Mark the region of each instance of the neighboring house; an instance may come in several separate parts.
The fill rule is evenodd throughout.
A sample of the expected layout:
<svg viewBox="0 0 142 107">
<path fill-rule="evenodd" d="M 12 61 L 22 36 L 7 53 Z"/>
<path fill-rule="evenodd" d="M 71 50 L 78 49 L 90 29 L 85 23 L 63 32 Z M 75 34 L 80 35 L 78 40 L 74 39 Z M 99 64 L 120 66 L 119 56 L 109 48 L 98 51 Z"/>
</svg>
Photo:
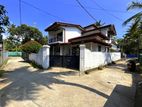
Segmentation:
<svg viewBox="0 0 142 107">
<path fill-rule="evenodd" d="M 111 38 L 116 35 L 116 33 L 114 25 L 108 25 L 100 27 L 98 27 L 93 24 L 85 27 L 81 27 L 80 25 L 65 23 L 60 22 L 56 22 L 54 23 L 46 29 L 44 30 L 47 31 L 48 31 L 48 35 L 49 35 L 48 39 L 48 43 L 50 46 L 50 54 L 53 55 L 79 55 L 79 45 L 84 43 L 88 45 L 86 46 L 93 49 L 92 50 L 96 51 L 97 52 L 109 52 L 109 50 L 111 47 Z"/>
<path fill-rule="evenodd" d="M 113 52 L 120 52 L 120 49 L 118 44 L 116 40 L 112 39 L 110 51 Z"/>
<path fill-rule="evenodd" d="M 64 67 L 75 68 L 79 69 L 83 67 L 81 67 L 82 65 L 85 69 L 85 70 L 105 64 L 111 62 L 106 60 L 111 60 L 111 58 L 108 59 L 109 56 L 110 58 L 110 54 L 105 54 L 110 52 L 110 49 L 112 45 L 112 37 L 116 35 L 116 31 L 114 25 L 107 25 L 99 27 L 98 27 L 93 24 L 89 25 L 85 27 L 79 26 L 81 25 L 67 23 L 57 22 L 56 22 L 52 24 L 52 25 L 45 29 L 45 31 L 47 31 L 49 36 L 48 39 L 48 43 L 50 46 L 50 66 L 59 66 Z M 102 62 L 100 61 L 100 58 L 94 62 L 96 57 L 95 56 L 96 53 L 100 52 L 99 53 L 101 53 L 101 59 L 103 56 Z M 81 51 L 80 46 L 82 44 L 86 45 L 85 46 L 84 51 Z M 84 61 L 82 64 L 81 59 L 82 55 L 87 55 L 82 57 L 84 57 Z M 96 62 L 101 62 L 101 63 L 99 63 L 95 65 Z M 84 52 L 83 54 L 80 52 Z M 92 65 L 90 64 L 88 63 L 92 63 Z"/>
</svg>

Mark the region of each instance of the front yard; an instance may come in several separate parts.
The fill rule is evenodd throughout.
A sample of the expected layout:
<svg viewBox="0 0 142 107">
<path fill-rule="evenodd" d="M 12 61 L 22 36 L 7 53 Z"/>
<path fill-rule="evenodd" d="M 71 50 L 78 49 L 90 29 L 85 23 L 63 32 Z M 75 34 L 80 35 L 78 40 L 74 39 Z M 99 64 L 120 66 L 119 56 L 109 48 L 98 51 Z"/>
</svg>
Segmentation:
<svg viewBox="0 0 142 107">
<path fill-rule="evenodd" d="M 93 72 L 88 75 L 84 75 L 80 76 L 76 72 L 67 70 L 58 69 L 46 70 L 44 71 L 33 68 L 28 64 L 24 62 L 23 62 L 21 58 L 14 58 L 9 60 L 8 63 L 5 69 L 6 71 L 10 71 L 10 73 L 5 74 L 5 82 L 6 86 L 2 87 L 0 91 L 0 101 L 1 107 L 57 107 L 111 107 L 133 107 L 134 103 L 135 90 L 136 90 L 135 84 L 140 78 L 141 77 L 137 74 L 130 73 L 126 71 L 126 63 L 123 61 L 117 63 L 116 65 L 107 67 L 107 68 Z"/>
</svg>

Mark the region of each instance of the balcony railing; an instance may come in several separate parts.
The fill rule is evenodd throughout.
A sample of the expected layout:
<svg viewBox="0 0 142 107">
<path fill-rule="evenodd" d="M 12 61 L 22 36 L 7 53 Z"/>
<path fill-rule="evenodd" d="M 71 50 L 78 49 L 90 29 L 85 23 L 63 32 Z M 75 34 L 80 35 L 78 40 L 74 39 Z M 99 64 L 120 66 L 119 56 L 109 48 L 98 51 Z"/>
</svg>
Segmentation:
<svg viewBox="0 0 142 107">
<path fill-rule="evenodd" d="M 50 39 L 49 38 L 49 43 L 58 42 L 63 42 L 63 38 L 61 37 L 55 37 Z"/>
</svg>

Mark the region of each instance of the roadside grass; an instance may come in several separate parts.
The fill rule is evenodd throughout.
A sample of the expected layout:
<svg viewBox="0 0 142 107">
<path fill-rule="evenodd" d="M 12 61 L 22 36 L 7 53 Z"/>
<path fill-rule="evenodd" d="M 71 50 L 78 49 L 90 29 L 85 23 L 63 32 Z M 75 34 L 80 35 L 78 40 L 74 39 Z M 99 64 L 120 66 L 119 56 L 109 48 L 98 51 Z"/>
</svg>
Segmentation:
<svg viewBox="0 0 142 107">
<path fill-rule="evenodd" d="M 6 65 L 8 61 L 8 59 L 4 61 L 2 65 L 0 65 L 0 68 L 3 68 L 5 64 Z"/>
<path fill-rule="evenodd" d="M 2 77 L 5 72 L 4 70 L 0 70 L 0 77 Z"/>
<path fill-rule="evenodd" d="M 2 77 L 5 72 L 3 69 L 6 64 L 7 64 L 8 60 L 8 59 L 4 61 L 2 65 L 0 65 L 0 77 Z"/>
<path fill-rule="evenodd" d="M 28 61 L 29 64 L 34 68 L 43 69 L 43 67 L 42 66 L 37 64 L 36 62 L 32 61 Z"/>
</svg>

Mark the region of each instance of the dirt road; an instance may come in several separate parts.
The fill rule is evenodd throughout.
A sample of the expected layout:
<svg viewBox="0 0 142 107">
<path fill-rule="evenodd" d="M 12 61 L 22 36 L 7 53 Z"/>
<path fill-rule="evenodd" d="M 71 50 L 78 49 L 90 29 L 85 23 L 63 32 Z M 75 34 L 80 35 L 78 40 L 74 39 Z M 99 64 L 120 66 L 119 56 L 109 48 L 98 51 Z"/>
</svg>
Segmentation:
<svg viewBox="0 0 142 107">
<path fill-rule="evenodd" d="M 0 84 L 5 84 L 4 87 L 1 87 L 0 94 L 0 107 L 133 107 L 134 102 L 135 88 L 135 82 L 139 80 L 139 75 L 137 74 L 133 74 L 125 71 L 126 67 L 124 61 L 122 61 L 113 66 L 110 66 L 102 70 L 95 71 L 87 75 L 78 76 L 75 72 L 63 70 L 64 69 L 42 70 L 38 70 L 33 68 L 28 64 L 24 62 L 21 58 L 12 58 L 7 62 L 9 63 L 5 66 L 5 70 L 10 72 L 6 74 L 5 74 L 3 83 L 0 82 Z"/>
</svg>

